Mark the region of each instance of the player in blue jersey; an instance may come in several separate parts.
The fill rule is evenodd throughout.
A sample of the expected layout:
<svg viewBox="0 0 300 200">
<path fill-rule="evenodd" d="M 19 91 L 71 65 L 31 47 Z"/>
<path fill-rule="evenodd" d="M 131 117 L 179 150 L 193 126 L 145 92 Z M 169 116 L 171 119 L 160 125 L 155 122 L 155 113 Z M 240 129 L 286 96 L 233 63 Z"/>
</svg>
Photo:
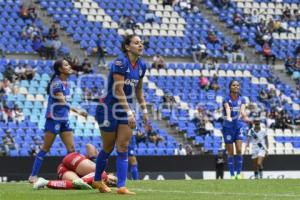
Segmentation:
<svg viewBox="0 0 300 200">
<path fill-rule="evenodd" d="M 103 193 L 110 192 L 111 190 L 105 183 L 101 181 L 101 175 L 106 165 L 107 160 L 115 145 L 117 149 L 117 159 L 116 163 L 117 167 L 117 176 L 118 180 L 117 185 L 117 194 L 135 194 L 129 191 L 125 186 L 127 176 L 128 164 L 128 146 L 132 135 L 132 131 L 136 126 L 135 114 L 131 107 L 134 93 L 142 109 L 144 122 L 147 122 L 148 118 L 147 110 L 142 88 L 143 80 L 146 70 L 146 63 L 139 57 L 142 55 L 144 47 L 140 37 L 136 35 L 126 35 L 122 44 L 123 55 L 114 60 L 110 68 L 110 72 L 108 76 L 107 91 L 105 99 L 104 97 L 102 104 L 97 105 L 96 115 L 95 117 L 99 125 L 103 142 L 103 147 L 97 157 L 96 164 L 96 169 L 94 181 L 94 187 L 99 188 L 99 191 Z"/>
<path fill-rule="evenodd" d="M 222 129 L 225 144 L 228 156 L 227 159 L 228 166 L 230 173 L 232 179 L 242 179 L 240 174 L 243 165 L 242 146 L 244 134 L 243 131 L 247 126 L 245 122 L 250 122 L 247 116 L 245 111 L 246 103 L 245 99 L 239 94 L 240 88 L 239 82 L 236 80 L 232 80 L 229 85 L 230 95 L 224 98 L 223 104 L 224 108 L 224 112 L 225 118 L 223 124 L 223 131 Z M 234 155 L 234 148 L 233 144 L 235 144 L 236 152 L 236 166 L 235 168 Z M 235 174 L 235 169 L 236 171 L 236 177 Z"/>
<path fill-rule="evenodd" d="M 39 172 L 44 158 L 46 154 L 50 149 L 55 139 L 57 134 L 59 134 L 61 138 L 67 149 L 68 153 L 75 152 L 73 134 L 72 130 L 69 125 L 69 114 L 70 110 L 79 114 L 86 117 L 87 113 L 76 109 L 71 107 L 68 103 L 70 96 L 70 86 L 68 82 L 68 77 L 72 74 L 72 70 L 70 64 L 65 60 L 57 60 L 54 64 L 54 73 L 47 87 L 48 98 L 48 102 L 46 114 L 46 120 L 44 129 L 45 133 L 44 138 L 44 143 L 42 148 L 36 157 L 33 165 L 31 174 L 29 178 L 29 182 L 33 183 L 37 180 L 37 176 Z"/>
<path fill-rule="evenodd" d="M 131 176 L 132 180 L 139 180 L 138 165 L 137 159 L 135 153 L 136 148 L 136 144 L 135 131 L 134 131 L 130 141 L 130 143 L 128 147 L 128 159 L 130 168 Z"/>
</svg>

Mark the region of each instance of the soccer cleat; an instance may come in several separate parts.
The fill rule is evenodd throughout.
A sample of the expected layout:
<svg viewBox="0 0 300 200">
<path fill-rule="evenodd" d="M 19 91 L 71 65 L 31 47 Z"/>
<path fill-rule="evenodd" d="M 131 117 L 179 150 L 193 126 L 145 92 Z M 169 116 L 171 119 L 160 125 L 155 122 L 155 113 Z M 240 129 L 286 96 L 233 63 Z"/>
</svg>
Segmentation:
<svg viewBox="0 0 300 200">
<path fill-rule="evenodd" d="M 38 177 L 36 176 L 31 176 L 28 178 L 28 182 L 32 184 L 36 182 L 38 179 Z"/>
<path fill-rule="evenodd" d="M 92 183 L 92 187 L 97 189 L 102 193 L 107 193 L 111 192 L 111 189 L 103 182 L 105 181 L 95 181 Z"/>
<path fill-rule="evenodd" d="M 86 183 L 81 179 L 80 178 L 75 180 L 72 182 L 74 188 L 86 190 L 90 190 L 93 189 L 90 185 Z"/>
<path fill-rule="evenodd" d="M 235 178 L 237 180 L 243 179 L 242 178 L 241 174 L 237 174 Z"/>
<path fill-rule="evenodd" d="M 40 189 L 46 186 L 48 186 L 46 185 L 50 182 L 49 181 L 41 177 L 37 179 L 33 185 L 33 189 Z"/>
<path fill-rule="evenodd" d="M 231 176 L 231 179 L 234 180 L 237 178 L 235 176 Z"/>
<path fill-rule="evenodd" d="M 129 191 L 126 187 L 120 187 L 122 188 L 117 188 L 116 193 L 117 191 L 117 194 L 127 195 L 125 194 L 130 195 L 134 195 L 137 193 Z"/>
</svg>

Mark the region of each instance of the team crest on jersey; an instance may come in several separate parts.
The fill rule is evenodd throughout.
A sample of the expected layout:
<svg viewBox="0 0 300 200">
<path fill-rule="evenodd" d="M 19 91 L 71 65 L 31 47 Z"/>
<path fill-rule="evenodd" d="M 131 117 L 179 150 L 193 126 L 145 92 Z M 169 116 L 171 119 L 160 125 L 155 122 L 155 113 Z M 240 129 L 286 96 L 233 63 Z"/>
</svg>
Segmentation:
<svg viewBox="0 0 300 200">
<path fill-rule="evenodd" d="M 126 72 L 129 73 L 130 73 L 130 69 L 128 68 Z"/>
<path fill-rule="evenodd" d="M 122 62 L 120 61 L 115 61 L 115 65 L 121 67 L 122 67 Z"/>
<path fill-rule="evenodd" d="M 56 131 L 60 130 L 60 124 L 56 124 L 54 128 L 56 129 L 54 130 L 58 130 Z"/>
<path fill-rule="evenodd" d="M 226 138 L 227 140 L 231 140 L 232 139 L 231 135 L 227 135 Z"/>
</svg>

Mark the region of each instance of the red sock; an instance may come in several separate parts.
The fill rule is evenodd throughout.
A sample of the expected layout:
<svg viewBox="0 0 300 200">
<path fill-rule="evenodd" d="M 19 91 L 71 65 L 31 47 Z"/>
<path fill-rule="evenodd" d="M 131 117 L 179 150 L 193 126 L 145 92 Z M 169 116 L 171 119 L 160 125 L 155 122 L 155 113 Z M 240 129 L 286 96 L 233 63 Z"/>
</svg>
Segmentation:
<svg viewBox="0 0 300 200">
<path fill-rule="evenodd" d="M 95 174 L 96 173 L 92 172 L 86 175 L 81 178 L 84 182 L 88 184 L 92 184 L 94 177 Z"/>
<path fill-rule="evenodd" d="M 59 189 L 72 189 L 73 187 L 72 181 L 68 180 L 51 180 L 47 185 L 48 188 Z"/>
</svg>

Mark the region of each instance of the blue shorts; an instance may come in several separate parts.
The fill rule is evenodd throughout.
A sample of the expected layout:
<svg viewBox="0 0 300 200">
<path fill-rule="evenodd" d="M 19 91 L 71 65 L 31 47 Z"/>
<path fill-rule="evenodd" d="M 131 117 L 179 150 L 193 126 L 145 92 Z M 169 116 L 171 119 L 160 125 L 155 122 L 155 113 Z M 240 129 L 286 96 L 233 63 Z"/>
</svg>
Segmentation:
<svg viewBox="0 0 300 200">
<path fill-rule="evenodd" d="M 105 110 L 105 104 L 97 105 L 95 119 L 97 120 L 100 130 L 102 130 L 108 132 L 115 132 L 117 129 L 119 124 L 128 124 L 128 122 L 127 113 L 123 111 L 124 112 L 120 111 L 119 112 L 115 111 L 113 114 L 113 110 L 111 107 L 107 107 Z"/>
<path fill-rule="evenodd" d="M 50 119 L 52 118 L 47 118 L 45 124 L 44 131 L 46 132 L 50 132 L 57 135 L 58 134 L 62 133 L 63 132 L 71 132 L 73 131 L 71 127 L 70 129 L 69 121 L 61 121 Z"/>
<path fill-rule="evenodd" d="M 224 139 L 225 144 L 231 144 L 235 142 L 237 140 L 243 140 L 244 136 L 244 131 L 243 131 L 245 127 L 243 124 L 239 123 L 234 123 L 236 122 L 228 123 L 227 121 L 227 123 L 223 125 L 222 131 Z"/>
</svg>

